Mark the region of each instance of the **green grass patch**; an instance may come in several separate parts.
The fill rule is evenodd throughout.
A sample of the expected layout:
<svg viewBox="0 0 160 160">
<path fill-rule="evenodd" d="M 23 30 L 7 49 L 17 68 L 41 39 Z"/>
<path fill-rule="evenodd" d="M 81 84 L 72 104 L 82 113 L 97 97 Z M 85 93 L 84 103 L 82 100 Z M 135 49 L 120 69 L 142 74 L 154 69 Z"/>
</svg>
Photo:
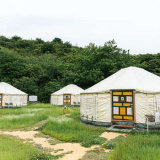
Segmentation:
<svg viewBox="0 0 160 160">
<path fill-rule="evenodd" d="M 119 142 L 119 143 L 112 153 L 108 156 L 108 160 L 145 160 L 156 160 L 160 159 L 160 153 L 159 155 L 160 149 L 160 135 L 156 134 L 144 134 L 138 133 L 140 134 L 130 135 L 122 142 Z"/>
<path fill-rule="evenodd" d="M 0 117 L 2 117 L 6 115 L 18 115 L 23 114 L 30 113 L 28 109 L 24 108 L 2 108 L 4 109 L 0 109 Z"/>
<path fill-rule="evenodd" d="M 107 153 L 102 149 L 96 149 L 88 151 L 87 152 L 80 160 L 103 160 L 107 159 L 108 155 L 108 153 Z"/>
<path fill-rule="evenodd" d="M 69 109 L 64 109 L 64 107 L 55 106 L 48 104 L 33 104 L 26 107 L 18 108 L 11 108 L 1 109 L 0 116 L 0 129 L 16 129 L 28 127 L 34 125 L 34 124 L 46 119 L 50 117 L 56 117 L 67 114 L 74 111 L 71 110 L 73 109 L 67 108 Z"/>
<path fill-rule="evenodd" d="M 25 116 L 14 117 L 10 118 L 12 117 L 6 118 L 7 117 L 3 118 L 0 118 L 0 129 L 15 129 L 27 127 L 34 124 L 47 118 L 49 117 L 45 114 L 34 114 L 33 116 L 27 115 L 29 116 L 25 115 Z"/>
<path fill-rule="evenodd" d="M 95 128 L 91 126 L 86 126 L 78 121 L 77 121 L 74 119 L 67 117 L 57 117 L 59 118 L 51 119 L 47 122 L 46 122 L 42 128 L 42 132 L 45 134 L 52 136 L 60 140 L 68 142 L 80 142 L 83 146 L 88 147 L 92 145 L 100 144 L 104 143 L 106 139 L 102 137 L 99 137 L 99 136 L 103 131 L 104 133 L 104 129 Z"/>
<path fill-rule="evenodd" d="M 112 139 L 103 145 L 104 148 L 107 149 L 115 149 L 117 146 L 118 145 L 122 143 L 123 143 L 123 142 L 125 138 L 123 135 L 121 135 L 117 137 L 113 139 Z"/>
<path fill-rule="evenodd" d="M 42 151 L 33 147 L 33 146 L 28 143 L 24 144 L 22 141 L 17 139 L 10 136 L 4 135 L 0 135 L 0 159 L 3 160 L 35 160 L 40 159 L 38 160 L 47 159 L 45 160 L 50 159 L 50 160 L 55 159 L 52 155 L 45 153 Z"/>
<path fill-rule="evenodd" d="M 69 116 L 68 117 L 72 118 L 78 121 L 80 120 L 80 107 L 72 107 L 74 108 L 70 108 L 72 109 Z"/>
<path fill-rule="evenodd" d="M 40 103 L 36 103 L 34 104 L 30 104 L 24 108 L 50 108 L 57 107 L 59 106 L 54 106 L 50 104 Z"/>
</svg>

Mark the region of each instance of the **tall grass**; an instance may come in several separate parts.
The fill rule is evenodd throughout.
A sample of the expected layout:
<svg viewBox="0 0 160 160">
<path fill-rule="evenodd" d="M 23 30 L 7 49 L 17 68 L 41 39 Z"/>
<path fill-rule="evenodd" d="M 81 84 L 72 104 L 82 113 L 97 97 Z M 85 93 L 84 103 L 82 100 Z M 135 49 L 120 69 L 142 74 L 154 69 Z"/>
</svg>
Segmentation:
<svg viewBox="0 0 160 160">
<path fill-rule="evenodd" d="M 109 153 L 106 153 L 103 149 L 99 148 L 97 148 L 93 150 L 88 150 L 87 153 L 79 160 L 107 160 L 108 154 Z"/>
<path fill-rule="evenodd" d="M 29 113 L 34 113 L 40 111 L 42 111 L 44 109 L 53 108 L 53 104 L 52 106 L 49 104 L 33 104 L 28 106 L 22 107 L 18 107 L 4 108 L 0 109 L 0 117 L 6 115 L 17 115 Z"/>
<path fill-rule="evenodd" d="M 57 117 L 61 115 L 63 115 L 70 112 L 72 110 L 70 109 L 64 109 L 64 107 L 53 106 L 49 104 L 36 104 L 25 107 L 19 108 L 0 109 L 0 129 L 15 129 L 28 127 L 38 122 L 46 119 L 49 117 Z"/>
<path fill-rule="evenodd" d="M 0 109 L 0 117 L 6 115 L 18 115 L 28 113 L 29 110 L 25 108 L 2 108 L 4 109 Z"/>
<path fill-rule="evenodd" d="M 88 147 L 92 145 L 99 144 L 103 144 L 106 139 L 98 136 L 103 132 L 104 132 L 104 129 L 100 129 L 94 128 L 90 126 L 86 126 L 79 121 L 76 120 L 71 118 L 64 117 L 60 117 L 56 119 L 51 119 L 44 124 L 42 131 L 43 133 L 54 137 L 60 140 L 70 142 L 80 142 L 83 146 Z"/>
<path fill-rule="evenodd" d="M 125 139 L 126 138 L 122 135 L 121 135 L 117 137 L 113 139 L 112 138 L 109 142 L 108 140 L 107 143 L 102 146 L 106 149 L 115 149 L 119 144 L 123 143 L 123 142 Z"/>
<path fill-rule="evenodd" d="M 30 104 L 24 108 L 50 108 L 57 107 L 59 106 L 54 106 L 50 104 L 38 103 L 34 104 Z"/>
<path fill-rule="evenodd" d="M 159 160 L 160 158 L 160 136 L 155 134 L 145 134 L 147 135 L 141 134 L 138 134 L 134 135 L 129 135 L 123 142 L 118 144 L 114 151 L 109 155 L 108 160 Z"/>
<path fill-rule="evenodd" d="M 22 141 L 12 137 L 5 135 L 0 135 L 0 159 L 3 160 L 28 160 L 30 159 L 34 160 L 41 159 L 52 159 L 54 158 L 50 155 L 43 154 L 42 151 L 35 148 L 29 144 L 24 144 Z"/>
<path fill-rule="evenodd" d="M 28 115 L 16 117 L 11 118 L 7 117 L 9 118 L 1 118 L 0 121 L 0 129 L 15 129 L 27 127 L 34 124 L 47 118 L 48 116 L 45 114 L 34 114 L 34 116 L 30 116 Z"/>
</svg>

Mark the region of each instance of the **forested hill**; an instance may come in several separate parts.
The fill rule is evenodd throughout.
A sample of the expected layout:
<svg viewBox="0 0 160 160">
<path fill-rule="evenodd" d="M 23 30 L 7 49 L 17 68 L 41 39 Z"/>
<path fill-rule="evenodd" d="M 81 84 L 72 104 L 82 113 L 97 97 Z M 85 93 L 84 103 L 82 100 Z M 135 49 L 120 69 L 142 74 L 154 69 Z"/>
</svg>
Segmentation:
<svg viewBox="0 0 160 160">
<path fill-rule="evenodd" d="M 15 36 L 11 38 L 8 38 L 4 36 L 0 36 L 0 81 L 9 83 L 30 95 L 37 95 L 40 102 L 49 102 L 50 94 L 65 86 L 69 84 L 76 84 L 84 89 L 88 88 L 122 68 L 130 66 L 135 66 L 143 68 L 151 72 L 160 76 L 160 53 L 155 54 L 131 55 L 130 56 L 129 52 L 118 47 L 114 40 L 107 42 L 102 46 L 99 47 L 94 44 L 90 44 L 84 48 L 76 46 L 74 46 L 69 42 L 64 42 L 59 38 L 54 38 L 51 42 L 46 42 L 39 38 L 35 40 L 23 40 L 21 37 Z"/>
</svg>

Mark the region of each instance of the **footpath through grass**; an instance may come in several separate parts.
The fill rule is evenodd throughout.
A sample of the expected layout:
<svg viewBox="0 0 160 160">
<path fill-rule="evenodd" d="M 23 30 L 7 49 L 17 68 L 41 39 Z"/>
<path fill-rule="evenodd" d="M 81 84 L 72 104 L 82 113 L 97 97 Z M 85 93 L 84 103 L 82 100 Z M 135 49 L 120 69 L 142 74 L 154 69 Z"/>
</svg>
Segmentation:
<svg viewBox="0 0 160 160">
<path fill-rule="evenodd" d="M 12 136 L 2 135 L 0 133 L 0 159 L 3 160 L 35 160 L 39 159 L 38 160 L 42 159 L 49 160 L 55 159 L 52 155 L 48 154 L 45 153 L 38 149 L 34 147 L 30 144 L 26 143 L 25 145 L 21 140 L 11 137 Z"/>
<path fill-rule="evenodd" d="M 43 133 L 51 136 L 63 141 L 70 142 L 78 142 L 87 147 L 92 146 L 90 145 L 100 144 L 104 143 L 106 139 L 98 136 L 106 130 L 104 129 L 92 126 L 88 126 L 80 122 L 80 108 L 78 107 L 67 107 L 67 110 L 63 107 L 50 105 L 51 104 L 33 104 L 26 107 L 18 108 L 11 108 L 1 109 L 0 112 L 0 129 L 24 129 L 27 127 L 33 126 L 35 124 L 43 120 L 47 120 L 46 122 L 41 129 Z M 71 114 L 67 116 L 66 115 L 66 114 Z"/>
<path fill-rule="evenodd" d="M 88 147 L 92 145 L 98 144 L 102 147 L 108 149 L 112 149 L 114 150 L 110 153 L 105 154 L 104 152 L 100 150 L 88 152 L 87 156 L 92 157 L 96 157 L 97 154 L 102 155 L 100 159 L 105 157 L 108 160 L 155 160 L 160 159 L 160 134 L 150 133 L 140 133 L 134 132 L 128 135 L 127 138 L 120 136 L 104 144 L 106 139 L 98 136 L 104 132 L 106 128 L 102 128 L 86 125 L 80 122 L 80 114 L 79 107 L 69 107 L 65 110 L 64 107 L 54 106 L 47 104 L 34 104 L 26 107 L 5 109 L 0 109 L 0 129 L 19 129 L 28 127 L 33 125 L 43 120 L 47 120 L 40 129 L 44 134 L 49 135 L 63 141 L 70 142 L 80 142 L 83 146 Z M 32 159 L 46 159 L 42 156 L 48 156 L 32 146 L 28 144 L 24 144 L 19 140 L 4 135 L 0 135 L 0 156 L 2 160 L 11 159 L 9 160 L 16 159 Z M 48 158 L 52 159 L 53 157 Z"/>
</svg>

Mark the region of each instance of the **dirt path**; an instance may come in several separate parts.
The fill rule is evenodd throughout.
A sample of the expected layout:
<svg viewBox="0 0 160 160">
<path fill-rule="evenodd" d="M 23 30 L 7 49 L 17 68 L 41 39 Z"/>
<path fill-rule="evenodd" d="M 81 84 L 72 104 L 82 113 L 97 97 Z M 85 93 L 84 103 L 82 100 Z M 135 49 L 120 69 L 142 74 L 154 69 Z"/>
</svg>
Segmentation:
<svg viewBox="0 0 160 160">
<path fill-rule="evenodd" d="M 98 146 L 93 146 L 89 148 L 82 147 L 79 143 L 61 143 L 53 145 L 52 146 L 49 142 L 50 139 L 41 137 L 35 137 L 35 134 L 39 133 L 39 131 L 15 131 L 11 132 L 7 131 L 0 131 L 1 134 L 5 134 L 15 136 L 26 141 L 24 142 L 27 142 L 27 140 L 31 140 L 36 144 L 40 145 L 41 147 L 46 148 L 52 149 L 54 150 L 50 153 L 53 155 L 57 155 L 61 154 L 65 154 L 64 156 L 58 160 L 76 160 L 81 158 L 87 153 L 85 152 L 89 150 L 93 150 L 93 149 Z M 123 134 L 111 132 L 105 132 L 101 135 L 99 136 L 103 137 L 108 139 L 106 140 L 109 140 L 114 138 L 120 135 L 124 135 Z M 67 152 L 71 152 L 68 154 L 66 154 Z"/>
<path fill-rule="evenodd" d="M 124 134 L 121 133 L 109 132 L 105 132 L 101 134 L 100 137 L 103 137 L 107 139 L 107 141 L 108 141 L 115 138 L 120 135 L 126 136 L 125 135 L 127 134 L 122 133 Z"/>
</svg>

